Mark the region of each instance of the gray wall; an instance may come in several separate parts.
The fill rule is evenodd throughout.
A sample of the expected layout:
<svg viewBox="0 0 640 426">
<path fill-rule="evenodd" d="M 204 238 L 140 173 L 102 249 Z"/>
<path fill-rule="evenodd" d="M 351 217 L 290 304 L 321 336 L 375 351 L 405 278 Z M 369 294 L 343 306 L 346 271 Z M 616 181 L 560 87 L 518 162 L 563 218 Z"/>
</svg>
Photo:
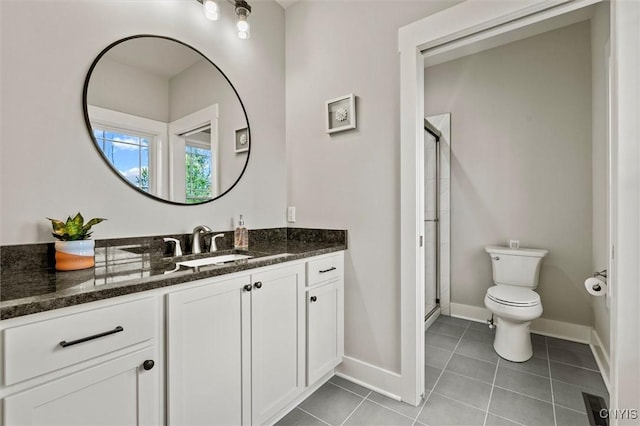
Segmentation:
<svg viewBox="0 0 640 426">
<path fill-rule="evenodd" d="M 170 122 L 215 104 L 219 105 L 218 133 L 219 141 L 219 162 L 220 166 L 219 181 L 219 188 L 221 193 L 230 188 L 239 176 L 246 161 L 246 153 L 235 153 L 235 130 L 246 127 L 246 121 L 242 107 L 233 89 L 219 71 L 205 61 L 200 61 L 193 65 L 170 80 L 169 85 L 170 109 Z"/>
<path fill-rule="evenodd" d="M 113 61 L 103 56 L 92 74 L 90 89 L 87 96 L 89 104 L 95 106 L 150 119 L 163 122 L 169 122 L 169 89 L 167 79 L 146 71 Z"/>
<path fill-rule="evenodd" d="M 287 139 L 288 203 L 297 208 L 297 226 L 343 228 L 349 229 L 349 247 L 345 259 L 345 351 L 346 355 L 392 371 L 400 370 L 399 195 L 400 180 L 399 169 L 400 138 L 399 123 L 399 68 L 397 32 L 400 27 L 454 5 L 454 1 L 432 2 L 396 1 L 342 2 L 299 2 L 286 9 Z M 358 129 L 331 135 L 325 133 L 325 101 L 350 93 L 357 94 Z"/>
<path fill-rule="evenodd" d="M 592 271 L 592 162 L 591 129 L 591 59 L 589 22 L 584 22 L 426 69 L 425 76 L 425 115 L 447 112 L 452 114 L 451 193 L 451 302 L 484 307 L 483 298 L 492 281 L 490 259 L 482 248 L 487 245 L 506 245 L 509 239 L 519 239 L 522 247 L 546 248 L 550 251 L 543 262 L 538 290 L 544 309 L 543 318 L 588 325 L 593 324 L 593 312 L 582 282 Z"/>
<path fill-rule="evenodd" d="M 243 212 L 250 227 L 285 226 L 286 172 L 282 164 L 285 157 L 285 105 L 284 14 L 282 7 L 271 1 L 252 3 L 252 39 L 242 41 L 235 35 L 233 6 L 221 2 L 223 17 L 216 23 L 204 19 L 201 5 L 194 1 L 113 1 L 109 0 L 45 2 L 44 1 L 1 1 L 0 27 L 2 58 L 1 103 L 3 123 L 1 127 L 0 190 L 2 194 L 0 244 L 14 244 L 52 241 L 47 217 L 62 217 L 80 211 L 87 217 L 100 216 L 110 219 L 95 228 L 94 238 L 102 238 L 188 232 L 197 224 L 206 224 L 218 230 L 232 230 L 231 218 Z M 90 64 L 98 53 L 113 41 L 130 35 L 143 33 L 165 35 L 188 43 L 213 60 L 234 83 L 247 108 L 253 136 L 251 159 L 246 173 L 235 189 L 221 199 L 209 204 L 188 207 L 167 205 L 142 196 L 118 179 L 97 154 L 84 123 L 81 104 L 83 83 Z"/>
<path fill-rule="evenodd" d="M 608 87 L 607 60 L 606 51 L 609 38 L 609 3 L 598 5 L 591 23 L 592 79 L 592 109 L 594 118 L 592 123 L 593 151 L 593 259 L 592 271 L 598 271 L 608 268 L 608 250 L 609 245 L 608 231 L 609 213 L 607 208 L 609 194 L 607 185 L 609 169 L 609 160 L 607 139 L 608 127 Z M 594 314 L 594 327 L 607 353 L 610 349 L 610 311 L 605 302 L 605 297 L 591 297 Z"/>
</svg>

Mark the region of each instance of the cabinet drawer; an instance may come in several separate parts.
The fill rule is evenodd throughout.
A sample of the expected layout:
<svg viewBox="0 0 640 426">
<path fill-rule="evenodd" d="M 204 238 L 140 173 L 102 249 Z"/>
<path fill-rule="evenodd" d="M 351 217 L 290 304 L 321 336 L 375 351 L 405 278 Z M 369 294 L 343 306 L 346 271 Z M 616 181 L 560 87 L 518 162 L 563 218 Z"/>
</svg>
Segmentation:
<svg viewBox="0 0 640 426">
<path fill-rule="evenodd" d="M 43 374 L 97 357 L 143 341 L 153 339 L 155 334 L 156 306 L 153 299 L 149 298 L 64 316 L 6 329 L 4 333 L 4 385 L 10 385 Z"/>
<path fill-rule="evenodd" d="M 333 255 L 335 256 L 324 257 L 307 262 L 307 286 L 312 286 L 316 284 L 340 277 L 343 275 L 343 259 L 341 255 Z"/>
</svg>

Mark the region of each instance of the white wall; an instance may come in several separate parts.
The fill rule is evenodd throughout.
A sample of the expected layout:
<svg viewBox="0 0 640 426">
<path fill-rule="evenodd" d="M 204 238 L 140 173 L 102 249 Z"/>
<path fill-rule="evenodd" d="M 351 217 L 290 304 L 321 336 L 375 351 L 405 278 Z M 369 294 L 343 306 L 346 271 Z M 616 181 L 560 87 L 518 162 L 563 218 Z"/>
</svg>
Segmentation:
<svg viewBox="0 0 640 426">
<path fill-rule="evenodd" d="M 538 288 L 544 311 L 541 317 L 592 326 L 593 317 L 590 301 L 582 283 L 592 272 L 592 170 L 591 123 L 591 62 L 589 21 L 580 23 L 425 69 L 425 115 L 452 112 L 451 183 L 451 302 L 482 307 L 487 288 L 492 285 L 491 263 L 484 249 L 485 245 L 507 245 L 509 239 L 519 239 L 522 247 L 546 248 L 550 251 L 543 261 Z"/>
<path fill-rule="evenodd" d="M 607 208 L 609 197 L 607 182 L 609 170 L 608 135 L 608 76 L 607 69 L 608 65 L 607 46 L 609 39 L 609 6 L 608 2 L 597 6 L 591 25 L 592 77 L 592 111 L 593 119 L 592 123 L 593 173 L 593 242 L 592 265 L 593 272 L 609 268 L 608 255 L 609 242 L 608 233 L 609 213 Z M 610 311 L 606 304 L 605 297 L 592 297 L 591 302 L 594 313 L 594 327 L 603 346 L 604 351 L 608 354 L 610 349 Z"/>
<path fill-rule="evenodd" d="M 206 61 L 199 61 L 170 80 L 169 90 L 170 102 L 170 121 L 176 120 L 201 109 L 217 104 L 219 108 L 218 133 L 219 141 L 219 162 L 220 166 L 219 183 L 220 193 L 230 188 L 239 176 L 246 161 L 246 153 L 235 154 L 235 130 L 246 127 L 246 121 L 242 107 L 233 89 L 222 75 Z"/>
<path fill-rule="evenodd" d="M 110 219 L 95 228 L 94 238 L 102 238 L 188 232 L 197 224 L 206 224 L 218 230 L 232 230 L 231 218 L 243 212 L 250 227 L 285 226 L 286 172 L 282 164 L 285 157 L 284 11 L 272 1 L 254 2 L 251 18 L 252 39 L 239 40 L 234 30 L 233 7 L 222 1 L 222 20 L 214 23 L 204 19 L 201 5 L 194 1 L 68 1 L 52 2 L 32 1 L 1 1 L 1 106 L 2 110 L 0 175 L 1 205 L 0 244 L 14 244 L 52 241 L 47 217 L 62 217 L 80 211 L 87 217 L 100 216 Z M 221 199 L 201 206 L 172 206 L 144 197 L 119 180 L 96 153 L 85 125 L 82 112 L 82 87 L 90 64 L 101 50 L 115 40 L 131 35 L 147 33 L 173 37 L 191 45 L 213 60 L 234 83 L 247 109 L 253 137 L 252 152 L 247 171 L 235 189 Z"/>
<path fill-rule="evenodd" d="M 297 226 L 310 227 L 345 228 L 349 230 L 349 247 L 345 259 L 345 355 L 397 373 L 400 369 L 399 196 L 399 70 L 397 32 L 400 27 L 455 4 L 451 1 L 378 1 L 369 2 L 300 2 L 286 8 L 287 148 L 288 204 L 297 208 Z M 327 100 L 351 93 L 357 94 L 358 129 L 328 136 L 325 132 L 324 105 Z"/>
<path fill-rule="evenodd" d="M 103 56 L 92 74 L 91 83 L 87 96 L 88 104 L 108 109 L 158 121 L 169 122 L 169 89 L 167 79 L 143 70 L 119 63 Z"/>
</svg>

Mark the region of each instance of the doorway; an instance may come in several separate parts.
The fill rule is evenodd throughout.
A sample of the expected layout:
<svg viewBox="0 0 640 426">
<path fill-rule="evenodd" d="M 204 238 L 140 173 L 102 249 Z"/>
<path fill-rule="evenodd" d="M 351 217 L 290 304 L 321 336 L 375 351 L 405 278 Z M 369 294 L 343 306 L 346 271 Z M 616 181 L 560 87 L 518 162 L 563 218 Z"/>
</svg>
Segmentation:
<svg viewBox="0 0 640 426">
<path fill-rule="evenodd" d="M 401 93 L 401 214 L 402 352 L 402 388 L 400 392 L 403 400 L 417 405 L 424 388 L 424 338 L 422 328 L 424 316 L 423 289 L 417 284 L 422 275 L 420 258 L 415 236 L 423 230 L 420 201 L 412 198 L 418 177 L 422 177 L 419 162 L 414 161 L 424 143 L 424 134 L 415 130 L 423 125 L 424 107 L 418 96 L 423 92 L 422 51 L 438 48 L 443 53 L 479 48 L 495 42 L 497 36 L 521 36 L 537 25 L 546 25 L 598 2 L 585 0 L 550 2 L 539 0 L 525 3 L 511 2 L 482 3 L 466 2 L 414 23 L 400 29 Z M 636 213 L 640 178 L 633 170 L 637 165 L 638 146 L 633 146 L 616 136 L 623 135 L 637 137 L 640 133 L 637 121 L 638 103 L 625 93 L 638 94 L 640 85 L 637 58 L 639 5 L 614 3 L 612 10 L 612 24 L 611 33 L 615 35 L 612 47 L 613 68 L 612 99 L 612 163 L 614 167 L 612 187 L 612 222 L 617 223 L 616 232 L 612 237 L 612 244 L 628 248 L 625 256 L 619 255 L 614 264 L 619 286 L 612 305 L 612 319 L 620 318 L 621 308 L 625 310 L 638 301 L 639 290 L 622 285 L 622 275 L 633 281 L 637 279 L 638 272 L 630 258 L 637 255 L 637 215 L 621 214 L 622 205 Z M 617 398 L 621 396 L 615 387 L 628 389 L 626 400 L 632 395 L 640 394 L 639 388 L 616 374 L 616 350 L 623 347 L 638 355 L 638 348 L 631 350 L 631 345 L 639 339 L 637 317 L 625 325 L 618 320 L 618 326 L 633 331 L 624 342 L 616 339 L 617 331 L 612 329 L 612 405 L 616 406 Z M 618 189 L 616 182 L 623 178 L 632 183 L 635 190 Z M 630 199 L 623 200 L 616 191 L 622 190 Z M 626 233 L 620 232 L 622 220 L 628 228 Z M 617 155 L 623 151 L 635 157 Z M 630 296 L 623 299 L 622 292 Z"/>
</svg>

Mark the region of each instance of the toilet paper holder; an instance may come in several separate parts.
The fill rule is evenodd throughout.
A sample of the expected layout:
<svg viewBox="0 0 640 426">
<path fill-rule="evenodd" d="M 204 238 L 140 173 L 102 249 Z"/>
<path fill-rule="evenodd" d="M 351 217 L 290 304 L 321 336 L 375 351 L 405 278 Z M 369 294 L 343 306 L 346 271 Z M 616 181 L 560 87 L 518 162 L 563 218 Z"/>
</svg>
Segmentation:
<svg viewBox="0 0 640 426">
<path fill-rule="evenodd" d="M 603 270 L 598 272 L 594 272 L 593 276 L 596 277 L 602 277 L 606 279 L 607 277 L 607 269 L 605 269 Z"/>
</svg>

